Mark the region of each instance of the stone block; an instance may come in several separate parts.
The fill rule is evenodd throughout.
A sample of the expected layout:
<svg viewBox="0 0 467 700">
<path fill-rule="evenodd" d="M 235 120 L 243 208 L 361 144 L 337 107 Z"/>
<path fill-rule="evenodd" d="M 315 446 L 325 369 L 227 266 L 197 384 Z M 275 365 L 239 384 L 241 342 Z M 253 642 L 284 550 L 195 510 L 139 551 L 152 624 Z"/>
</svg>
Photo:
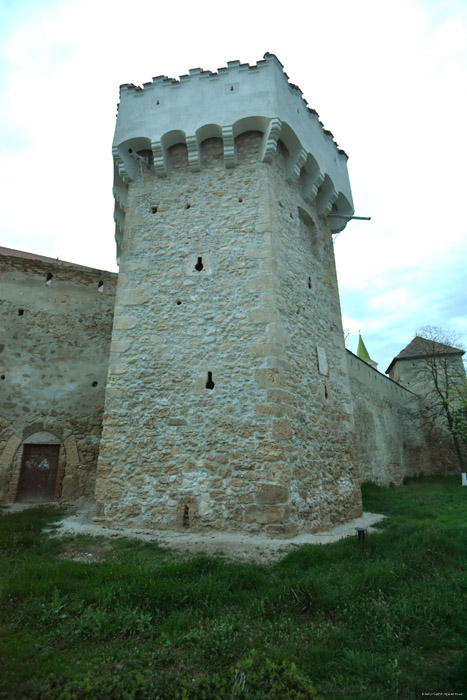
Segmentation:
<svg viewBox="0 0 467 700">
<path fill-rule="evenodd" d="M 264 465 L 263 478 L 272 481 L 278 481 L 283 483 L 287 483 L 290 478 L 290 466 L 283 462 L 272 462 L 272 463 Z"/>
<path fill-rule="evenodd" d="M 249 257 L 259 259 L 265 259 L 271 257 L 271 249 L 269 245 L 262 245 L 258 246 L 247 246 L 245 249 L 245 257 Z"/>
<path fill-rule="evenodd" d="M 252 437 L 255 433 L 255 428 L 254 424 L 246 424 L 241 427 L 238 431 L 238 435 L 241 437 L 245 438 Z"/>
<path fill-rule="evenodd" d="M 147 466 L 145 470 L 145 473 L 150 476 L 154 477 L 158 477 L 162 474 L 162 469 L 161 465 L 157 464 L 152 464 L 148 466 Z"/>
<path fill-rule="evenodd" d="M 266 357 L 266 366 L 269 368 L 279 368 L 283 370 L 292 371 L 292 365 L 285 359 L 277 357 Z"/>
<path fill-rule="evenodd" d="M 266 259 L 261 262 L 261 272 L 272 272 L 276 273 L 278 269 L 278 264 L 277 260 L 273 259 Z"/>
<path fill-rule="evenodd" d="M 8 466 L 12 461 L 17 449 L 21 443 L 20 439 L 15 436 L 11 436 L 8 440 L 1 455 L 0 460 L 0 464 Z"/>
<path fill-rule="evenodd" d="M 119 353 L 123 353 L 127 351 L 131 345 L 131 341 L 119 341 L 115 340 L 111 342 L 110 351 L 112 352 Z"/>
<path fill-rule="evenodd" d="M 130 290 L 124 290 L 120 291 L 118 295 L 118 299 L 117 303 L 123 306 L 134 306 L 143 304 L 150 300 L 146 290 L 142 289 L 132 289 Z"/>
<path fill-rule="evenodd" d="M 122 496 L 122 488 L 118 483 L 111 481 L 107 479 L 98 478 L 96 482 L 95 495 L 96 500 L 102 499 L 105 500 L 112 499 L 119 500 Z"/>
<path fill-rule="evenodd" d="M 131 518 L 136 517 L 141 514 L 141 506 L 137 504 L 132 504 L 124 507 L 123 512 L 125 517 Z"/>
<path fill-rule="evenodd" d="M 254 357 L 284 357 L 284 349 L 281 345 L 274 343 L 262 343 L 260 344 L 250 344 L 249 349 L 251 353 Z"/>
<path fill-rule="evenodd" d="M 117 316 L 114 320 L 114 330 L 127 330 L 132 329 L 137 325 L 137 320 L 133 317 Z"/>
<path fill-rule="evenodd" d="M 269 416 L 282 417 L 285 412 L 284 406 L 276 404 L 257 404 L 255 407 L 255 411 L 256 415 L 261 416 Z"/>
<path fill-rule="evenodd" d="M 298 527 L 294 524 L 289 523 L 285 524 L 274 524 L 266 526 L 265 530 L 269 535 L 273 537 L 284 538 L 291 538 L 295 537 L 298 533 Z"/>
<path fill-rule="evenodd" d="M 273 275 L 263 275 L 252 279 L 249 283 L 249 291 L 256 292 L 268 291 L 277 289 L 279 285 L 277 278 Z"/>
<path fill-rule="evenodd" d="M 257 308 L 251 310 L 247 312 L 248 319 L 253 323 L 258 324 L 262 323 L 266 324 L 278 321 L 279 317 L 278 311 L 274 308 Z"/>
<path fill-rule="evenodd" d="M 288 502 L 289 492 L 286 486 L 271 484 L 260 484 L 256 490 L 256 502 L 259 504 L 271 504 L 284 503 Z"/>
<path fill-rule="evenodd" d="M 274 420 L 271 433 L 272 437 L 277 440 L 288 440 L 292 438 L 293 434 L 292 428 L 290 422 L 285 419 L 283 420 Z"/>
<path fill-rule="evenodd" d="M 239 492 L 241 493 L 236 494 L 235 497 L 235 502 L 241 504 L 252 504 L 254 500 L 253 495 L 250 493 Z"/>
<path fill-rule="evenodd" d="M 127 262 L 123 261 L 120 266 L 119 275 L 123 270 L 125 273 L 139 270 L 146 270 L 148 267 L 148 260 L 133 262 Z"/>
<path fill-rule="evenodd" d="M 193 460 L 187 459 L 183 464 L 183 471 L 186 473 L 191 473 L 195 472 L 199 469 L 198 468 L 196 464 Z"/>
<path fill-rule="evenodd" d="M 246 507 L 245 512 L 245 521 L 248 523 L 256 523 L 262 525 L 277 523 L 283 523 L 286 519 L 286 514 L 287 510 L 286 506 L 280 505 L 251 505 Z"/>
<path fill-rule="evenodd" d="M 280 389 L 270 389 L 267 394 L 268 401 L 275 403 L 291 404 L 294 405 L 296 400 L 294 394 L 284 390 Z"/>
<path fill-rule="evenodd" d="M 255 378 L 260 388 L 266 388 L 264 389 L 286 387 L 287 383 L 281 370 L 277 368 L 260 368 L 255 371 Z"/>
<path fill-rule="evenodd" d="M 114 365 L 110 365 L 109 368 L 109 373 L 112 374 L 124 374 L 127 368 L 127 366 L 122 364 L 116 364 Z"/>
<path fill-rule="evenodd" d="M 111 460 L 105 459 L 100 457 L 97 464 L 97 478 L 105 478 L 109 476 L 111 472 L 112 463 Z"/>
<path fill-rule="evenodd" d="M 74 435 L 70 435 L 64 440 L 64 444 L 66 453 L 66 466 L 76 466 L 79 462 L 79 458 L 77 445 L 76 440 Z"/>
<path fill-rule="evenodd" d="M 71 501 L 79 497 L 79 483 L 77 471 L 76 467 L 71 466 L 70 468 L 66 468 L 62 484 L 61 500 L 66 502 L 67 501 Z"/>
<path fill-rule="evenodd" d="M 268 324 L 266 328 L 267 339 L 271 342 L 279 344 L 286 346 L 290 344 L 290 338 L 289 334 L 283 324 L 279 321 L 275 321 Z"/>
<path fill-rule="evenodd" d="M 256 461 L 261 463 L 262 462 L 271 462 L 283 460 L 286 456 L 286 451 L 284 447 L 272 441 L 262 441 L 258 446 L 256 450 Z"/>
</svg>

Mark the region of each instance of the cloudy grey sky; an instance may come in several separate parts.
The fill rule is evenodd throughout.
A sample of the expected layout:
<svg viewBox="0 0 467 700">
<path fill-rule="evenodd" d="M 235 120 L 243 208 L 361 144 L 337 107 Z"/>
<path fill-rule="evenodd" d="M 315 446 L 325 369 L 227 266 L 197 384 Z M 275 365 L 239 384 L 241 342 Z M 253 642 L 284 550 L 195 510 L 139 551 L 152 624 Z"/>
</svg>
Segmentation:
<svg viewBox="0 0 467 700">
<path fill-rule="evenodd" d="M 119 83 L 142 83 L 161 73 L 175 78 L 195 67 L 214 70 L 235 59 L 254 64 L 267 51 L 277 54 L 289 76 L 349 156 L 348 165 L 357 215 L 371 215 L 371 222 L 351 222 L 335 241 L 344 325 L 349 331 L 347 346 L 355 352 L 360 328 L 370 354 L 384 371 L 393 357 L 410 341 L 417 329 L 429 323 L 458 332 L 467 346 L 466 280 L 467 242 L 466 208 L 467 118 L 467 2 L 463 0 L 319 0 L 276 2 L 238 0 L 234 3 L 180 1 L 168 3 L 140 0 L 0 0 L 0 244 L 105 269 L 115 269 L 111 150 Z"/>
</svg>

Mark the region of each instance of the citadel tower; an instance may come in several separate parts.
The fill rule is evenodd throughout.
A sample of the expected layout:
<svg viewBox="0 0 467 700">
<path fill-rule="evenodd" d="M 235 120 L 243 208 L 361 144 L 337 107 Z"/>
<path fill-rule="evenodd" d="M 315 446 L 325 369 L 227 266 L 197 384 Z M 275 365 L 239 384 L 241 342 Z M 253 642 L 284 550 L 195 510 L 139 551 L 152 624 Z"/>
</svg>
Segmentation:
<svg viewBox="0 0 467 700">
<path fill-rule="evenodd" d="M 235 61 L 215 73 L 194 69 L 177 81 L 160 76 L 141 87 L 122 85 L 113 149 L 116 235 L 120 265 L 102 435 L 96 485 L 97 519 L 103 522 L 124 522 L 146 527 L 262 531 L 279 536 L 311 531 L 355 517 L 362 511 L 353 440 L 353 418 L 331 234 L 343 229 L 353 210 L 345 153 L 341 151 L 272 54 L 253 66 Z"/>
</svg>

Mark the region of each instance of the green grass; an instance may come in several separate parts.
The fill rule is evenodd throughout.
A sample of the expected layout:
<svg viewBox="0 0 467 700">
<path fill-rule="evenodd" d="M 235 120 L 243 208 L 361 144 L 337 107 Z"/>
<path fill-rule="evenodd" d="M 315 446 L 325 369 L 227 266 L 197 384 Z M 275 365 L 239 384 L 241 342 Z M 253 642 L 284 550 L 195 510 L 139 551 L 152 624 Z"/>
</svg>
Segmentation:
<svg viewBox="0 0 467 700">
<path fill-rule="evenodd" d="M 327 546 L 304 546 L 291 552 L 278 563 L 266 565 L 229 562 L 222 558 L 200 556 L 184 559 L 153 544 L 131 541 L 84 537 L 58 539 L 41 532 L 60 517 L 59 509 L 44 507 L 0 516 L 0 698 L 7 700 L 116 700 L 125 699 L 196 700 L 273 700 L 317 698 L 331 699 L 388 700 L 423 697 L 422 693 L 467 693 L 467 489 L 460 488 L 460 477 L 415 480 L 398 489 L 369 486 L 363 488 L 365 510 L 387 514 L 379 534 L 370 534 L 361 548 L 353 537 Z M 63 553 L 85 547 L 103 550 L 103 561 L 84 563 L 62 558 Z"/>
</svg>

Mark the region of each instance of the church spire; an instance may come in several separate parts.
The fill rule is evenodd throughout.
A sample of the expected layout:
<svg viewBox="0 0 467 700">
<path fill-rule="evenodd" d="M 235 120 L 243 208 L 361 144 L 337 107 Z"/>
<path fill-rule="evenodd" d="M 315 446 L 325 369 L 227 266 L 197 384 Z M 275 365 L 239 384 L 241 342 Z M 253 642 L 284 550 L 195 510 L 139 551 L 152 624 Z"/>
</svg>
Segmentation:
<svg viewBox="0 0 467 700">
<path fill-rule="evenodd" d="M 362 360 L 376 369 L 378 364 L 371 359 L 360 333 L 359 334 L 359 338 L 357 352 L 357 356 Z"/>
</svg>

